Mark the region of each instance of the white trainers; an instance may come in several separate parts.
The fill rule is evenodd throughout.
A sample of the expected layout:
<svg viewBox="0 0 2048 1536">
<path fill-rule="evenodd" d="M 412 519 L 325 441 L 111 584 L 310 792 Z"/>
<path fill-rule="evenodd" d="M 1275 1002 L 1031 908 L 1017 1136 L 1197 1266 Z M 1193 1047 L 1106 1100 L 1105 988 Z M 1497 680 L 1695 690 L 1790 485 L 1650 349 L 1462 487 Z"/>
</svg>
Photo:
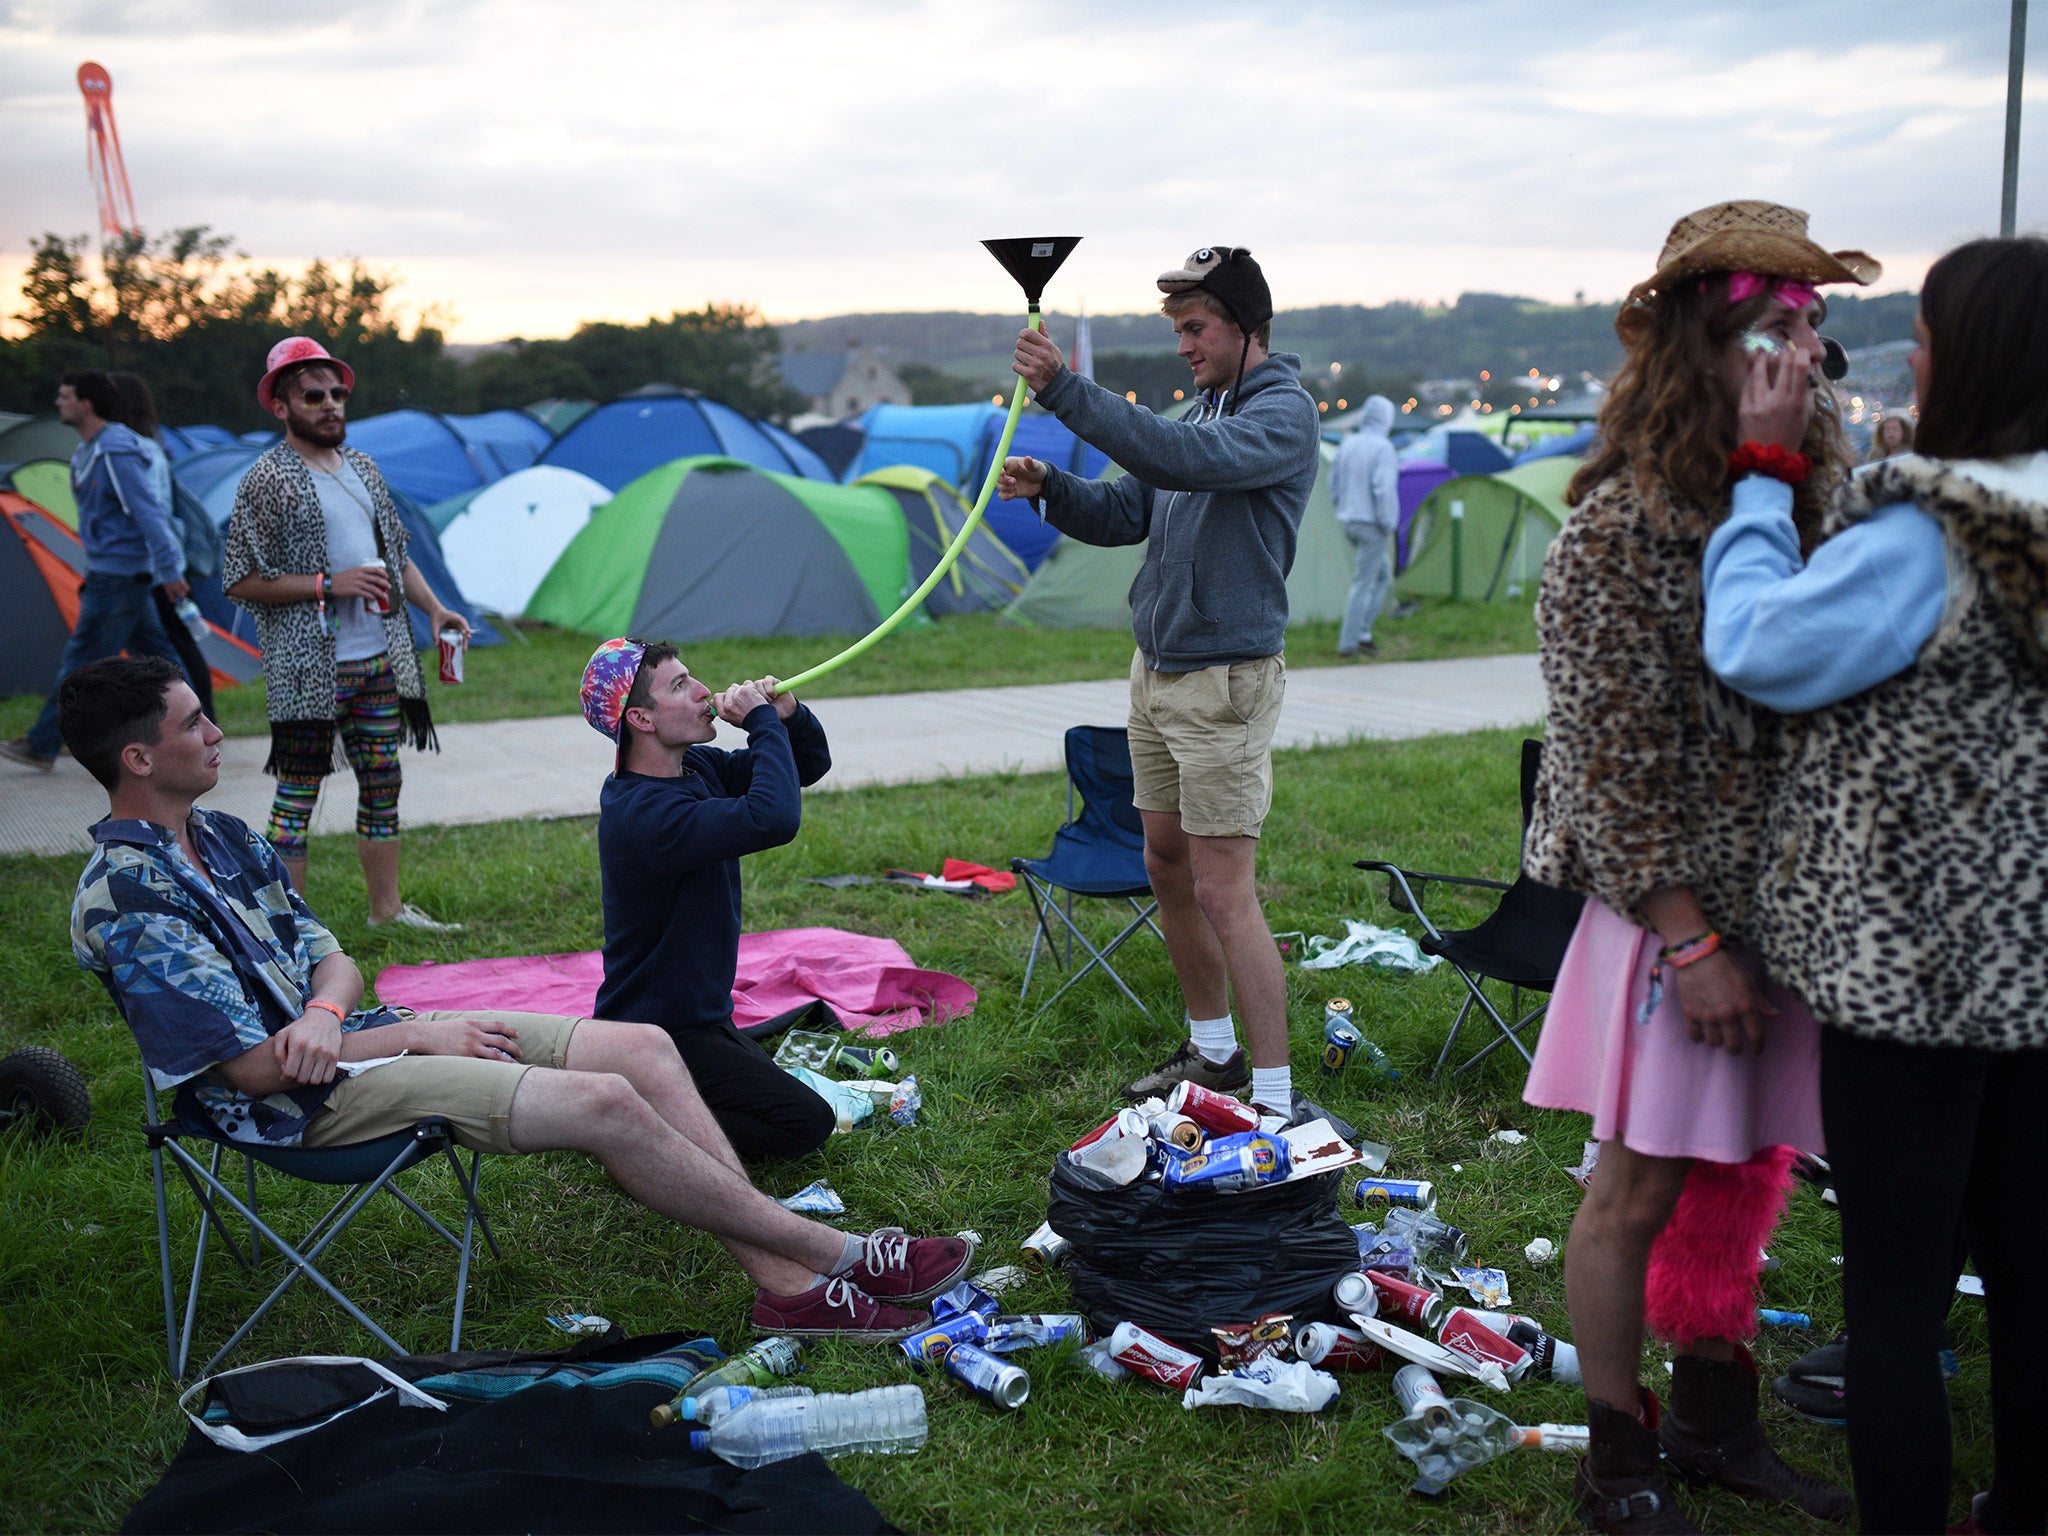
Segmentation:
<svg viewBox="0 0 2048 1536">
<path fill-rule="evenodd" d="M 435 920 L 412 903 L 402 903 L 398 911 L 386 920 L 369 919 L 367 925 L 374 928 L 388 924 L 394 924 L 421 931 L 447 933 L 464 931 L 461 924 Z"/>
</svg>

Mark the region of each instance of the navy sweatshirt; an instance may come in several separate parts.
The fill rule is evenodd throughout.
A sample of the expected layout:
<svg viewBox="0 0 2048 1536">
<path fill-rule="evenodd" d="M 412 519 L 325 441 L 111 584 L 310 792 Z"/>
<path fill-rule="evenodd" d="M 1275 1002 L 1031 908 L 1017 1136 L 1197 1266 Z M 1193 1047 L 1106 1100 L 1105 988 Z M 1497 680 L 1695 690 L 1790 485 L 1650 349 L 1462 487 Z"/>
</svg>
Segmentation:
<svg viewBox="0 0 2048 1536">
<path fill-rule="evenodd" d="M 687 749 L 680 775 L 671 779 L 621 771 L 606 780 L 601 793 L 599 840 L 605 926 L 604 979 L 594 1007 L 598 1018 L 655 1024 L 672 1031 L 724 1022 L 730 1017 L 742 916 L 740 857 L 793 841 L 801 821 L 800 787 L 815 783 L 831 768 L 827 741 L 819 721 L 802 705 L 785 725 L 771 705 L 762 705 L 745 718 L 749 749 L 733 753 L 702 745 Z"/>
</svg>

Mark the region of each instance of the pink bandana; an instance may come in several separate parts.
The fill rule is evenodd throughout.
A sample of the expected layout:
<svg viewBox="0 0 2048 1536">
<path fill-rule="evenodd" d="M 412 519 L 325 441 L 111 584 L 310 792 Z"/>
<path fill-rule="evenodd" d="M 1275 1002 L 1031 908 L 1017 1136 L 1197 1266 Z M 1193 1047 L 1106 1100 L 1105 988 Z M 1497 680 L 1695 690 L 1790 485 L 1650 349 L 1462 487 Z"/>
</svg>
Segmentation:
<svg viewBox="0 0 2048 1536">
<path fill-rule="evenodd" d="M 1818 298 L 1817 285 L 1799 280 L 1774 278 L 1751 271 L 1730 272 L 1728 297 L 1731 304 L 1740 303 L 1768 289 L 1776 300 L 1788 308 L 1797 310 L 1815 302 Z"/>
</svg>

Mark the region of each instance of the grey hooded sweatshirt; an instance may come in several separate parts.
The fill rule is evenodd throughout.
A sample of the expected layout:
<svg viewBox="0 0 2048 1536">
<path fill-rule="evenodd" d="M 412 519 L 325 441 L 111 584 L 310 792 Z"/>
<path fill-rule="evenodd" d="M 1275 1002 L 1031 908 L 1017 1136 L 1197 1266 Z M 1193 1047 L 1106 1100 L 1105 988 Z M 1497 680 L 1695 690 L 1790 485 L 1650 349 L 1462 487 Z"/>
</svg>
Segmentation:
<svg viewBox="0 0 2048 1536">
<path fill-rule="evenodd" d="M 1064 424 L 1128 472 L 1117 481 L 1093 481 L 1050 468 L 1043 502 L 1047 522 L 1084 543 L 1108 546 L 1147 542 L 1144 562 L 1129 591 L 1136 644 L 1153 671 L 1184 672 L 1280 654 L 1288 616 L 1286 580 L 1294 559 L 1299 524 L 1317 479 L 1319 424 L 1313 397 L 1299 384 L 1300 357 L 1282 352 L 1246 371 L 1238 410 L 1225 416 L 1218 400 L 1205 400 L 1186 420 L 1168 420 L 1064 369 L 1036 398 Z"/>
</svg>

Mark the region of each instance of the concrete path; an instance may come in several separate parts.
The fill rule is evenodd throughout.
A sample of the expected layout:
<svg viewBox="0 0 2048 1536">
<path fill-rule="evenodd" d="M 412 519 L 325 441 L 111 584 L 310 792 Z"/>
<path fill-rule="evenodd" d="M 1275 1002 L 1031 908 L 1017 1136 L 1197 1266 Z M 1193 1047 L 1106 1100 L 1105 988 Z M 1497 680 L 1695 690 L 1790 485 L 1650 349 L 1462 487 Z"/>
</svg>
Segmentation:
<svg viewBox="0 0 2048 1536">
<path fill-rule="evenodd" d="M 1050 771 L 1061 767 L 1063 732 L 1073 724 L 1123 724 L 1128 684 L 1117 680 L 826 699 L 813 706 L 830 737 L 835 767 L 818 791 L 1011 771 Z M 1509 656 L 1307 669 L 1291 672 L 1275 745 L 1293 747 L 1372 739 L 1397 739 L 1532 724 L 1545 712 L 1536 656 Z M 407 825 L 454 824 L 591 814 L 613 750 L 579 715 L 441 726 L 441 753 L 406 753 L 402 814 Z M 88 848 L 85 827 L 105 814 L 105 795 L 87 773 L 66 755 L 48 775 L 0 760 L 0 853 L 66 853 Z M 234 738 L 223 743 L 221 782 L 205 802 L 261 827 L 268 814 L 273 782 L 260 771 L 269 746 L 265 738 Z M 323 795 L 312 826 L 316 833 L 345 832 L 353 827 L 353 780 L 342 772 Z M 744 746 L 743 735 L 721 724 L 719 745 Z"/>
</svg>

